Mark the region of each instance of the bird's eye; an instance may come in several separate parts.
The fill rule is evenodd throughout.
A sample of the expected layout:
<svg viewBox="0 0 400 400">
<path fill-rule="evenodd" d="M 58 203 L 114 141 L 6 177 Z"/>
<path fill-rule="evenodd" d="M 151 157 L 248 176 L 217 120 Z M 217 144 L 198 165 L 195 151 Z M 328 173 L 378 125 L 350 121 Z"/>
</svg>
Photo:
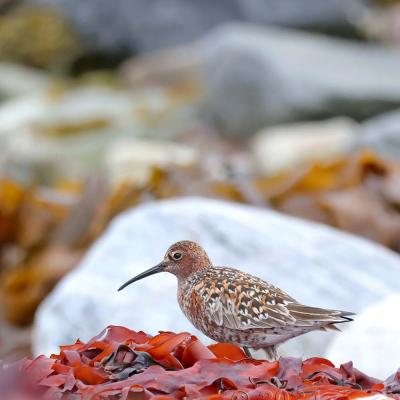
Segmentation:
<svg viewBox="0 0 400 400">
<path fill-rule="evenodd" d="M 172 255 L 173 259 L 176 260 L 180 260 L 182 257 L 182 253 L 178 252 L 174 252 Z"/>
</svg>

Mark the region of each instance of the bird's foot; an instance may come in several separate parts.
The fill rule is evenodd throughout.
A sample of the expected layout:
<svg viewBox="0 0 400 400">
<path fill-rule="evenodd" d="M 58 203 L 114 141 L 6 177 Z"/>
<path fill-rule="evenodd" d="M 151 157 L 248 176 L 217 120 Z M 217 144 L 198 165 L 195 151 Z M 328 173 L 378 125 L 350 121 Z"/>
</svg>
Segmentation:
<svg viewBox="0 0 400 400">
<path fill-rule="evenodd" d="M 279 357 L 278 355 L 277 348 L 276 346 L 268 346 L 261 349 L 264 350 L 265 356 L 267 361 L 274 362 L 272 361 L 277 361 Z"/>
<path fill-rule="evenodd" d="M 271 377 L 271 383 L 280 389 L 285 389 L 287 385 L 287 381 L 285 380 L 281 380 L 277 377 L 273 377 L 272 379 Z"/>
</svg>

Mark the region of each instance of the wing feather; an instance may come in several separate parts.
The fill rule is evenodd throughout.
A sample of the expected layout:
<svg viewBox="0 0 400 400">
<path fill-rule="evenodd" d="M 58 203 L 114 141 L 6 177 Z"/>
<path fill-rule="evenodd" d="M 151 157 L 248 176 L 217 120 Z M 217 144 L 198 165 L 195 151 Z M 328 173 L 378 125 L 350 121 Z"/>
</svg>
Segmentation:
<svg viewBox="0 0 400 400">
<path fill-rule="evenodd" d="M 228 268 L 217 268 L 218 274 L 216 277 L 214 269 L 213 274 L 208 275 L 200 290 L 200 294 L 205 302 L 205 306 L 204 310 L 207 317 L 218 325 L 227 327 L 233 329 L 272 328 L 285 326 L 296 322 L 288 310 L 287 305 L 290 302 L 295 300 L 279 289 L 257 278 L 239 271 Z"/>
<path fill-rule="evenodd" d="M 207 276 L 200 289 L 200 295 L 203 299 L 205 305 L 204 310 L 206 317 L 218 325 L 233 329 L 245 330 L 255 328 L 279 328 L 288 326 L 301 327 L 324 326 L 337 323 L 349 321 L 351 313 L 335 310 L 329 310 L 313 307 L 304 306 L 278 288 L 254 276 L 229 268 L 214 268 Z"/>
</svg>

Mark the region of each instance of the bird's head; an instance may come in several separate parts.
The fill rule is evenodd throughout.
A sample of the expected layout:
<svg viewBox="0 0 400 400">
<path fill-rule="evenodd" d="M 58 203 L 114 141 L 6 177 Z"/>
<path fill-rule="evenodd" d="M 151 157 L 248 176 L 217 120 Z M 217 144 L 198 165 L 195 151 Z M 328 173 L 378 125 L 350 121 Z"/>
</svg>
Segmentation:
<svg viewBox="0 0 400 400">
<path fill-rule="evenodd" d="M 192 274 L 202 269 L 210 267 L 211 263 L 204 249 L 196 243 L 191 241 L 181 241 L 172 245 L 167 251 L 162 262 L 138 275 L 128 281 L 119 288 L 118 291 L 133 283 L 146 277 L 161 272 L 169 272 L 175 275 L 179 280 L 187 278 Z"/>
</svg>

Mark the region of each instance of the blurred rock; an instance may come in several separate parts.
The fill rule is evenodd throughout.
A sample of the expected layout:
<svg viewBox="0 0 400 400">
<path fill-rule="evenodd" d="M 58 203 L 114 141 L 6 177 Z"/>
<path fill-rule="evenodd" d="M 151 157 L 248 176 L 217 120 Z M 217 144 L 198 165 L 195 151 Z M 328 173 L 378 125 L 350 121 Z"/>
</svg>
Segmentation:
<svg viewBox="0 0 400 400">
<path fill-rule="evenodd" d="M 125 76 L 134 84 L 138 83 L 138 75 L 142 81 L 157 81 L 157 69 L 163 81 L 167 81 L 166 60 L 172 77 L 181 75 L 186 79 L 191 76 L 198 80 L 205 90 L 202 112 L 221 131 L 229 135 L 245 137 L 265 127 L 290 121 L 318 119 L 333 116 L 345 116 L 362 119 L 400 105 L 400 77 L 399 73 L 400 55 L 397 48 L 383 47 L 362 43 L 329 38 L 325 36 L 276 28 L 266 28 L 250 25 L 231 24 L 216 30 L 190 46 L 153 54 L 151 58 L 145 57 L 145 65 L 153 64 L 146 77 L 147 69 L 138 67 L 138 60 L 126 63 L 123 69 Z"/>
<path fill-rule="evenodd" d="M 395 1 L 388 1 L 386 5 L 376 5 L 368 8 L 363 17 L 359 21 L 359 28 L 368 38 L 378 40 L 385 42 L 400 43 L 400 4 Z"/>
<path fill-rule="evenodd" d="M 348 330 L 341 335 L 335 337 L 329 350 L 327 356 L 333 362 L 339 364 L 351 360 L 357 360 L 357 368 L 372 376 L 383 379 L 389 376 L 398 366 L 400 355 L 399 339 L 400 335 L 400 325 L 397 317 L 400 306 L 400 294 L 390 296 L 379 302 L 368 307 L 361 313 L 357 317 Z"/>
<path fill-rule="evenodd" d="M 69 87 L 54 88 L 48 91 L 11 100 L 0 105 L 0 143 L 2 150 L 0 157 L 0 168 L 15 176 L 23 176 L 25 180 L 39 179 L 43 182 L 51 182 L 58 177 L 70 179 L 80 179 L 97 168 L 102 168 L 105 155 L 113 142 L 122 138 L 143 137 L 147 138 L 168 139 L 186 130 L 195 123 L 191 107 L 194 94 L 185 94 L 161 89 L 143 90 L 132 93 L 122 90 L 98 86 Z"/>
<path fill-rule="evenodd" d="M 44 72 L 21 65 L 5 63 L 0 63 L 0 101 L 4 98 L 21 95 L 42 91 L 44 89 L 49 85 L 49 78 Z"/>
<path fill-rule="evenodd" d="M 249 21 L 265 24 L 277 24 L 354 35 L 357 22 L 366 9 L 364 0 L 331 0 L 324 2 L 317 0 L 303 0 L 301 8 L 296 0 L 226 0 L 222 1 L 204 0 L 200 2 L 195 0 L 116 0 L 112 2 L 105 0 L 85 2 L 69 0 L 29 0 L 28 3 L 35 5 L 48 5 L 57 8 L 69 19 L 84 39 L 87 47 L 92 49 L 113 52 L 119 49 L 124 49 L 128 52 L 152 50 L 184 43 L 197 38 L 209 30 L 224 22 L 233 21 Z"/>
<path fill-rule="evenodd" d="M 189 239 L 197 241 L 206 248 L 216 265 L 232 265 L 259 276 L 281 287 L 300 301 L 318 306 L 331 307 L 359 312 L 389 294 L 400 291 L 400 260 L 397 255 L 379 246 L 328 227 L 285 216 L 272 211 L 219 201 L 196 198 L 184 198 L 139 206 L 119 216 L 89 252 L 81 265 L 65 278 L 39 308 L 34 326 L 34 352 L 48 354 L 56 350 L 59 343 L 69 343 L 77 337 L 85 340 L 109 324 L 117 324 L 152 333 L 163 330 L 196 332 L 182 314 L 176 300 L 176 281 L 172 275 L 166 274 L 143 280 L 120 294 L 116 289 L 125 281 L 139 272 L 159 262 L 169 245 L 178 240 Z M 289 342 L 281 350 L 291 355 L 314 356 L 324 354 L 334 334 L 315 332 Z"/>
<path fill-rule="evenodd" d="M 360 148 L 367 147 L 372 149 L 378 153 L 384 156 L 390 157 L 396 160 L 400 160 L 400 110 L 397 110 L 377 116 L 366 121 L 361 125 L 359 134 L 354 145 L 355 148 Z"/>
<path fill-rule="evenodd" d="M 339 156 L 343 156 L 349 149 L 355 138 L 355 131 L 358 125 L 353 121 L 346 118 L 336 118 L 327 120 L 315 122 L 303 122 L 285 125 L 280 125 L 264 129 L 255 135 L 251 142 L 252 149 L 264 173 L 275 173 L 287 168 L 291 168 L 304 163 L 318 160 L 325 161 Z"/>
<path fill-rule="evenodd" d="M 107 151 L 105 158 L 106 167 L 114 181 L 123 181 L 127 179 L 131 181 L 135 181 L 137 185 L 143 185 L 149 182 L 153 171 L 153 167 L 165 168 L 177 166 L 182 167 L 190 167 L 198 161 L 198 155 L 195 149 L 188 146 L 183 146 L 175 143 L 163 141 L 135 140 L 123 139 L 112 144 Z"/>
<path fill-rule="evenodd" d="M 12 9 L 11 11 L 0 16 L 0 60 L 7 61 L 25 63 L 36 67 L 57 69 L 65 67 L 74 60 L 81 50 L 81 43 L 71 28 L 66 22 L 60 13 L 55 8 L 41 7 L 26 7 L 23 6 Z"/>
<path fill-rule="evenodd" d="M 250 134 L 265 126 L 287 121 L 302 120 L 319 116 L 330 116 L 345 115 L 358 119 L 365 118 L 400 104 L 400 55 L 397 48 L 380 47 L 287 30 L 236 25 L 214 31 L 199 44 L 204 53 L 203 64 L 204 79 L 208 90 L 205 105 L 205 110 L 219 128 L 227 133 L 243 135 Z"/>
</svg>

